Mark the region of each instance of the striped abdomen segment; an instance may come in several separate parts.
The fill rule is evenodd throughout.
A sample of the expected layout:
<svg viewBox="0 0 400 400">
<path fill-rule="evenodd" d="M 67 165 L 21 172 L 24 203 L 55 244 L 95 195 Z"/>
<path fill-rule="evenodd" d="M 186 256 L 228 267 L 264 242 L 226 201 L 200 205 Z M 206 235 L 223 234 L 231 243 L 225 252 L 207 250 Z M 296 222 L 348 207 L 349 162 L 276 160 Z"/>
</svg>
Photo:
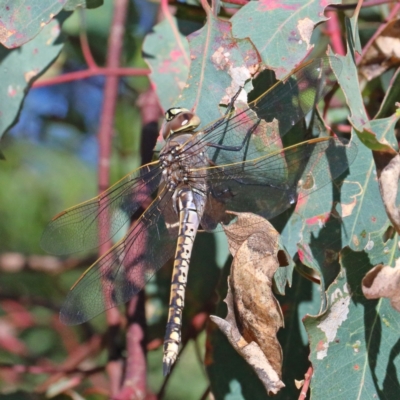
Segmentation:
<svg viewBox="0 0 400 400">
<path fill-rule="evenodd" d="M 182 189 L 178 195 L 179 224 L 179 233 L 174 261 L 172 277 L 168 319 L 164 345 L 163 370 L 164 376 L 168 374 L 177 357 L 181 338 L 182 313 L 184 305 L 185 291 L 191 254 L 194 241 L 200 221 L 193 198 L 193 194 L 190 188 L 186 187 Z"/>
</svg>

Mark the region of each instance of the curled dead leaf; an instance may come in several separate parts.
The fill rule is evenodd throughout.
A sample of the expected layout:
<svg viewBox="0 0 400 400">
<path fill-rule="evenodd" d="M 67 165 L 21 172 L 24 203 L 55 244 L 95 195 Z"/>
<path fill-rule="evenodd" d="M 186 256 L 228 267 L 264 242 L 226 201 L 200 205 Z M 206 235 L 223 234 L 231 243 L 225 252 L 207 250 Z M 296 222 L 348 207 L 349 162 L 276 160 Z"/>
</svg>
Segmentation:
<svg viewBox="0 0 400 400">
<path fill-rule="evenodd" d="M 228 282 L 228 293 L 225 301 L 228 307 L 228 316 L 224 319 L 213 316 L 211 318 L 225 335 L 236 350 L 248 363 L 254 370 L 264 385 L 269 394 L 275 394 L 285 385 L 281 380 L 282 358 L 282 351 L 276 336 L 278 329 L 283 326 L 283 316 L 279 305 L 272 292 L 273 277 L 280 265 L 278 256 L 279 250 L 278 240 L 279 236 L 277 232 L 267 220 L 250 213 L 238 213 L 236 222 L 223 228 L 227 236 L 230 251 L 234 257 Z"/>
<path fill-rule="evenodd" d="M 390 303 L 394 309 L 400 312 L 400 259 L 398 259 L 394 268 L 380 264 L 376 266 L 367 273 L 362 281 L 362 290 L 366 299 L 377 299 L 383 297 L 390 299 Z"/>
<path fill-rule="evenodd" d="M 379 185 L 382 199 L 388 216 L 397 232 L 400 233 L 400 211 L 396 204 L 396 200 L 398 189 L 398 182 L 400 178 L 400 155 L 397 154 L 394 158 L 390 158 L 388 162 L 385 155 L 374 152 L 374 157 L 377 168 Z"/>
<path fill-rule="evenodd" d="M 379 35 L 375 37 L 373 41 L 367 44 L 364 55 L 359 66 L 361 72 L 365 77 L 369 81 L 378 76 L 382 75 L 387 70 L 400 64 L 400 19 L 396 18 L 387 23 L 385 27 Z"/>
</svg>

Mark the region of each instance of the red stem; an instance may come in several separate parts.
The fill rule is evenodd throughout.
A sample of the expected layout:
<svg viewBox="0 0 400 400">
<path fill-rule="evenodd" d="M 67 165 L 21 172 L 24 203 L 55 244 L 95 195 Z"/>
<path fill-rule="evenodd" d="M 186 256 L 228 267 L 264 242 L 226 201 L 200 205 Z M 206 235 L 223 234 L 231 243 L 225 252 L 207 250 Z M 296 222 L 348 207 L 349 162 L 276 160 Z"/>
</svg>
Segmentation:
<svg viewBox="0 0 400 400">
<path fill-rule="evenodd" d="M 305 375 L 305 378 L 303 386 L 301 390 L 300 396 L 299 396 L 298 400 L 305 400 L 307 396 L 308 389 L 310 384 L 313 372 L 313 368 L 314 367 L 310 366 L 307 371 Z"/>
<path fill-rule="evenodd" d="M 114 68 L 110 67 L 102 68 L 97 67 L 94 69 L 90 69 L 68 73 L 51 78 L 46 79 L 42 79 L 38 81 L 34 82 L 33 87 L 40 87 L 58 84 L 87 78 L 93 76 L 99 75 L 112 76 L 116 77 L 119 76 L 141 76 L 150 74 L 150 70 L 142 68 Z"/>
<path fill-rule="evenodd" d="M 349 4 L 342 4 L 330 5 L 325 9 L 328 11 L 346 10 L 350 9 L 354 9 L 357 7 L 358 3 L 353 3 Z M 379 5 L 392 3 L 395 1 L 393 0 L 371 0 L 369 1 L 364 1 L 361 7 L 363 8 L 372 7 Z"/>
<path fill-rule="evenodd" d="M 250 0 L 224 0 L 223 3 L 233 4 L 238 5 L 245 5 L 250 2 L 248 1 Z"/>
<path fill-rule="evenodd" d="M 98 181 L 98 188 L 100 194 L 109 186 L 109 179 L 111 148 L 114 119 L 118 94 L 119 78 L 118 74 L 111 74 L 106 77 L 104 89 L 104 97 L 98 134 L 99 146 Z M 113 17 L 108 44 L 106 62 L 107 69 L 114 69 L 119 68 L 123 46 L 123 41 L 125 29 L 125 23 L 128 10 L 129 0 L 114 0 L 114 6 Z M 110 381 L 110 388 L 111 396 L 113 396 L 119 391 L 122 377 L 122 361 L 118 359 L 114 359 L 109 361 L 106 368 Z M 120 316 L 117 308 L 112 308 L 106 312 L 106 316 L 109 327 L 109 332 L 117 334 L 120 321 Z M 99 247 L 100 255 L 107 253 L 110 247 L 110 243 L 106 242 Z M 109 354 L 114 354 L 113 348 L 115 336 L 111 336 L 109 344 Z M 104 230 L 100 231 L 100 236 L 104 235 L 108 237 L 107 232 L 108 227 L 104 227 Z M 104 295 L 108 295 L 105 291 Z"/>
<path fill-rule="evenodd" d="M 357 7 L 357 3 L 354 3 L 350 4 L 344 4 L 330 5 L 325 9 L 328 11 L 335 11 L 340 10 L 353 9 Z M 394 0 L 372 0 L 368 1 L 365 1 L 362 6 L 362 8 L 368 7 L 372 7 L 378 5 L 386 4 L 394 2 Z M 223 3 L 230 4 L 245 5 L 251 1 L 249 0 L 223 0 Z"/>
<path fill-rule="evenodd" d="M 85 12 L 87 12 L 83 9 L 80 9 L 80 22 L 81 20 L 80 29 L 80 39 L 81 49 L 84 57 L 87 64 L 90 69 L 94 69 L 98 67 L 92 55 L 88 41 L 87 35 L 86 32 L 86 20 L 85 16 L 86 16 Z"/>
<path fill-rule="evenodd" d="M 398 2 L 392 9 L 388 17 L 387 16 L 387 21 L 386 23 L 379 26 L 379 27 L 372 36 L 364 47 L 361 55 L 356 54 L 356 60 L 357 64 L 361 62 L 362 59 L 373 44 L 376 40 L 386 28 L 388 24 L 392 21 L 399 12 L 400 10 L 400 3 Z"/>
<path fill-rule="evenodd" d="M 330 36 L 332 47 L 335 53 L 341 55 L 345 55 L 346 53 L 344 45 L 342 41 L 342 32 L 337 12 L 329 11 L 325 14 L 330 18 L 327 21 L 327 34 Z"/>
<path fill-rule="evenodd" d="M 96 335 L 91 337 L 88 341 L 82 344 L 75 349 L 73 353 L 69 355 L 67 359 L 63 362 L 61 366 L 58 366 L 61 372 L 53 374 L 47 379 L 36 387 L 35 390 L 40 393 L 47 391 L 50 386 L 61 379 L 65 377 L 66 371 L 70 371 L 78 368 L 79 364 L 91 356 L 98 353 L 101 349 L 102 344 L 101 337 Z"/>
</svg>

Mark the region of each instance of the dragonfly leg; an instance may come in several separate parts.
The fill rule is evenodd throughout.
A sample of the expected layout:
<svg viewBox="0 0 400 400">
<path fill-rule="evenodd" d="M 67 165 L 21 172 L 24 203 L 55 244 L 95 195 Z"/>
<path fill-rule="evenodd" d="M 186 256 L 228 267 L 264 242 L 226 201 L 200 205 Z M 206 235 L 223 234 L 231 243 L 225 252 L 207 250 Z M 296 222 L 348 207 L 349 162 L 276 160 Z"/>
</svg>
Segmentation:
<svg viewBox="0 0 400 400">
<path fill-rule="evenodd" d="M 230 151 L 241 151 L 245 145 L 250 139 L 251 136 L 257 128 L 261 121 L 261 119 L 258 119 L 258 120 L 247 132 L 243 140 L 241 145 L 237 146 L 229 146 L 220 144 L 212 143 L 207 143 L 208 147 L 213 147 L 219 149 Z"/>
<path fill-rule="evenodd" d="M 168 319 L 164 343 L 163 372 L 165 377 L 169 373 L 177 358 L 181 339 L 182 313 L 184 305 L 185 291 L 190 259 L 193 245 L 200 221 L 200 217 L 197 212 L 192 190 L 187 187 L 179 190 L 178 196 L 179 216 L 179 220 L 180 224 L 173 269 Z"/>
<path fill-rule="evenodd" d="M 213 130 L 217 128 L 228 121 L 228 117 L 229 117 L 234 107 L 234 104 L 236 100 L 244 87 L 241 86 L 238 91 L 232 98 L 228 105 L 226 110 L 224 114 L 224 118 L 221 119 L 216 122 L 212 125 L 206 129 L 210 131 Z"/>
</svg>

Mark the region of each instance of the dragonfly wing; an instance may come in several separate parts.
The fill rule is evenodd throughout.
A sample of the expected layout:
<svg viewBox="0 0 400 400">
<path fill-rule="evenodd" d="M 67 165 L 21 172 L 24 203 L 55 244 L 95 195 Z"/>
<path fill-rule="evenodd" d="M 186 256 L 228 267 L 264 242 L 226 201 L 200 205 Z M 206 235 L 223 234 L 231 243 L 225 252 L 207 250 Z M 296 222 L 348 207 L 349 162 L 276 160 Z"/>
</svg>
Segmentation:
<svg viewBox="0 0 400 400">
<path fill-rule="evenodd" d="M 336 82 L 335 76 L 332 69 L 332 64 L 335 64 L 335 71 L 340 70 L 341 61 L 333 57 L 324 57 L 313 60 L 295 71 L 287 78 L 279 82 L 246 107 L 238 106 L 235 113 L 214 123 L 200 132 L 193 139 L 193 143 L 202 144 L 210 160 L 216 164 L 224 164 L 243 161 L 259 157 L 272 150 L 277 150 L 281 145 L 281 138 L 299 121 L 314 108 L 318 101 L 330 91 Z"/>
<path fill-rule="evenodd" d="M 112 186 L 99 196 L 64 211 L 58 215 L 48 224 L 41 238 L 41 245 L 43 249 L 52 254 L 63 255 L 95 248 L 111 239 L 125 224 L 129 224 L 131 216 L 141 207 L 146 207 L 152 193 L 158 188 L 161 178 L 161 171 L 158 163 L 154 163 L 142 167 L 134 171 Z"/>
<path fill-rule="evenodd" d="M 177 229 L 169 229 L 169 224 L 177 226 L 178 218 L 177 213 L 172 221 L 173 214 L 167 211 L 167 223 L 164 213 L 171 201 L 172 192 L 163 190 L 132 227 L 128 234 L 107 253 L 92 265 L 81 277 L 69 292 L 60 312 L 60 320 L 67 325 L 75 325 L 87 321 L 106 310 L 128 301 L 143 288 L 146 283 L 154 274 L 160 268 L 173 256 L 176 244 Z"/>
<path fill-rule="evenodd" d="M 355 159 L 357 152 L 357 147 L 354 143 L 343 139 L 331 138 L 316 138 L 257 159 L 251 160 L 241 163 L 213 167 L 207 170 L 207 178 L 209 182 L 210 193 L 220 205 L 217 213 L 212 217 L 213 209 L 205 209 L 209 217 L 217 221 L 222 219 L 221 204 L 228 210 L 237 212 L 250 211 L 269 219 L 281 213 L 295 203 L 299 194 L 305 196 L 319 189 L 342 174 Z"/>
</svg>

